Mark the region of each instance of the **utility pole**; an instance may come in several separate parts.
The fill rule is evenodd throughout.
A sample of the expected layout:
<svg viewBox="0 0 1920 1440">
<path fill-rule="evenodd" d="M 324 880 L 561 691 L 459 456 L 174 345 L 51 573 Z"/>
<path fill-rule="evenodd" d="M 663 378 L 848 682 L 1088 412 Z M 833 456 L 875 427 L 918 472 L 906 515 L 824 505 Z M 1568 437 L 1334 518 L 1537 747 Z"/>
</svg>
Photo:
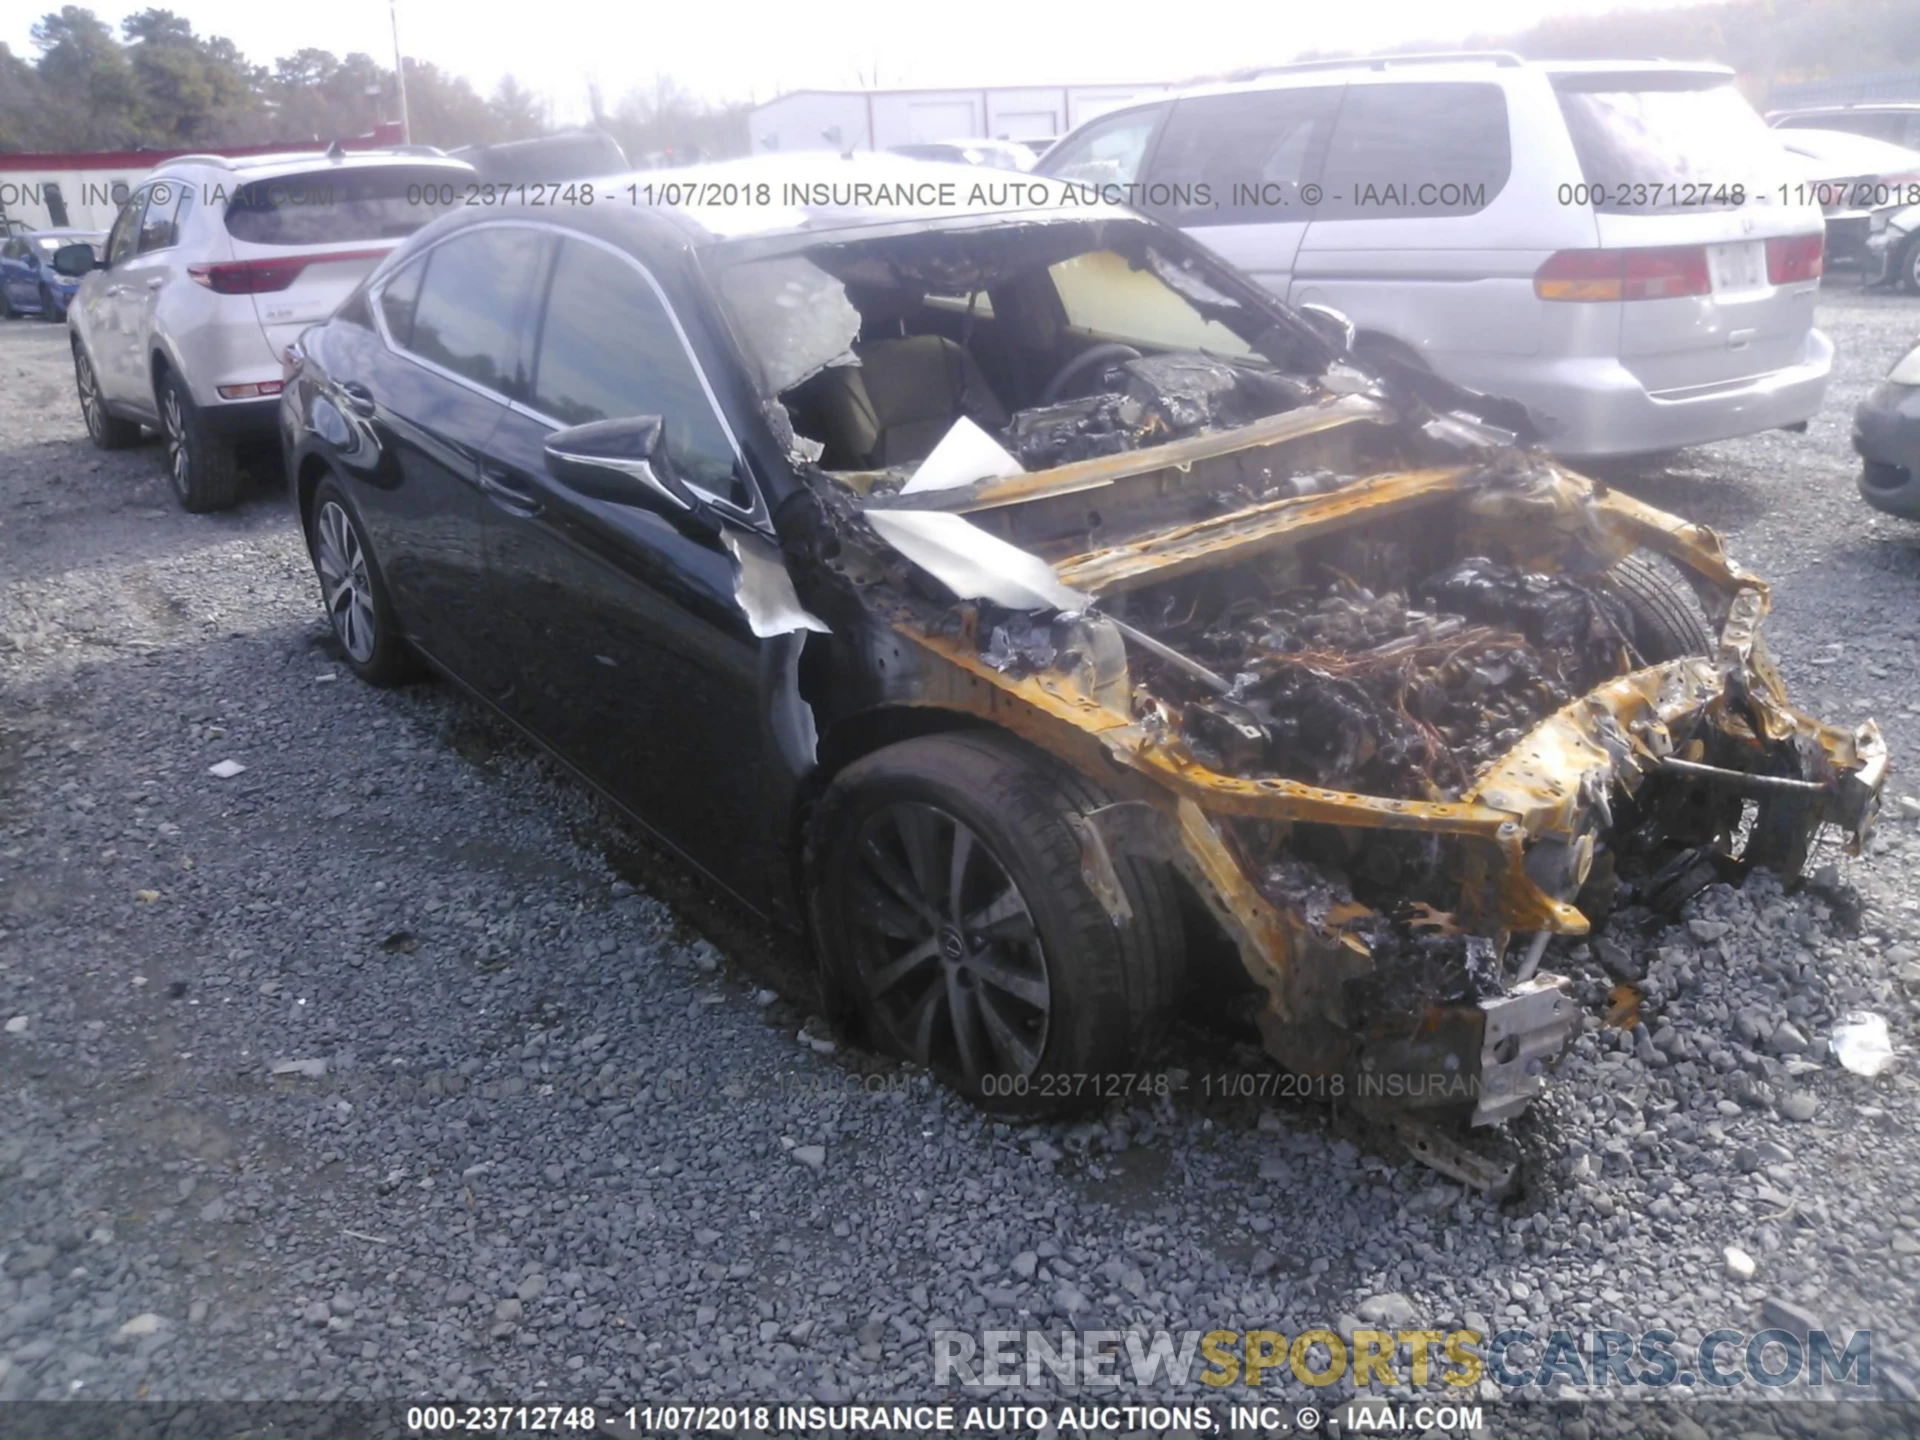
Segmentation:
<svg viewBox="0 0 1920 1440">
<path fill-rule="evenodd" d="M 404 143 L 411 144 L 411 131 L 404 72 L 404 61 L 399 42 L 397 15 L 397 0 L 389 0 L 395 67 Z"/>
</svg>

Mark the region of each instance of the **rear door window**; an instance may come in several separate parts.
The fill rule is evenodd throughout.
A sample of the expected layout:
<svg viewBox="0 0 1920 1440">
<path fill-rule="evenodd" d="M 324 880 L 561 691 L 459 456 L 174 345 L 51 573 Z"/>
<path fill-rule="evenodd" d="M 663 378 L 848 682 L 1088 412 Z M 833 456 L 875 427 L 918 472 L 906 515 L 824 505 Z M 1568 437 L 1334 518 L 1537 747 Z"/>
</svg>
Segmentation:
<svg viewBox="0 0 1920 1440">
<path fill-rule="evenodd" d="M 738 472 L 734 448 L 663 299 L 633 262 L 591 243 L 571 238 L 562 241 L 540 330 L 531 405 L 565 427 L 607 419 L 660 416 L 668 453 L 680 476 L 702 490 L 745 507 L 749 498 Z"/>
<path fill-rule="evenodd" d="M 171 247 L 176 243 L 178 232 L 175 216 L 190 194 L 190 187 L 179 182 L 161 181 L 150 187 L 138 234 L 136 253 L 143 254 Z"/>
<path fill-rule="evenodd" d="M 418 166 L 327 168 L 268 180 L 239 180 L 229 187 L 225 224 L 234 239 L 253 244 L 288 246 L 361 242 L 407 236 L 437 216 L 448 197 L 463 190 L 470 172 Z"/>
<path fill-rule="evenodd" d="M 1305 221 L 1314 217 L 1300 199 L 1300 187 L 1316 177 L 1343 88 L 1331 86 L 1296 89 L 1279 89 L 1208 96 L 1180 101 L 1174 106 L 1154 155 L 1151 177 L 1156 197 L 1163 182 L 1174 202 L 1155 212 L 1171 223 L 1189 227 L 1266 222 Z"/>
<path fill-rule="evenodd" d="M 404 348 L 411 345 L 415 312 L 427 264 L 424 259 L 406 264 L 381 286 L 378 302 L 387 331 L 394 343 Z"/>
<path fill-rule="evenodd" d="M 1639 213 L 1736 209 L 1785 180 L 1790 168 L 1779 139 L 1730 83 L 1691 76 L 1627 76 L 1586 74 L 1556 77 L 1555 88 L 1593 204 L 1598 211 Z"/>
<path fill-rule="evenodd" d="M 1504 188 L 1511 170 L 1511 143 L 1505 94 L 1498 85 L 1475 82 L 1421 82 L 1349 86 L 1333 129 L 1321 181 L 1322 196 L 1310 219 L 1396 218 L 1469 215 L 1485 208 Z"/>
<path fill-rule="evenodd" d="M 133 254 L 142 216 L 147 202 L 147 190 L 142 188 L 129 197 L 117 216 L 108 238 L 106 264 L 110 267 L 119 263 Z"/>
<path fill-rule="evenodd" d="M 1159 105 L 1096 121 L 1076 136 L 1070 136 L 1048 154 L 1042 167 L 1045 174 L 1058 179 L 1093 185 L 1131 185 L 1138 179 L 1152 135 L 1167 107 Z"/>
<path fill-rule="evenodd" d="M 429 255 L 414 307 L 410 338 L 404 347 L 416 355 L 488 389 L 514 399 L 526 399 L 523 332 L 530 310 L 528 302 L 549 242 L 543 232 L 523 226 L 490 225 L 461 234 L 437 246 Z"/>
</svg>

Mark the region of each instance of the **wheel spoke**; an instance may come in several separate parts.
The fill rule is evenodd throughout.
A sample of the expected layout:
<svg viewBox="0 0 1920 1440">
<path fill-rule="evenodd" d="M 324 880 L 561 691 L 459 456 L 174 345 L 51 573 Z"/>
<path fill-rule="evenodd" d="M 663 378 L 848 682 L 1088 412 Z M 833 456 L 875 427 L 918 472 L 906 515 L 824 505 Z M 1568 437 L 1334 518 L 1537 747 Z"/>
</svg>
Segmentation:
<svg viewBox="0 0 1920 1440">
<path fill-rule="evenodd" d="M 950 859 L 946 900 L 946 918 L 956 925 L 961 924 L 965 879 L 974 848 L 974 836 L 967 826 L 956 822 L 953 827 L 953 836 Z"/>
<path fill-rule="evenodd" d="M 980 989 L 975 996 L 981 1017 L 990 1040 L 1001 1060 L 1016 1074 L 1030 1074 L 1039 1064 L 1039 1052 L 1010 1025 L 999 1009 L 990 992 Z"/>
<path fill-rule="evenodd" d="M 945 988 L 956 1055 L 961 1072 L 969 1084 L 977 1083 L 982 1073 L 981 1059 L 978 1050 L 976 994 L 962 979 L 959 969 L 948 969 L 945 978 Z"/>
<path fill-rule="evenodd" d="M 928 937 L 913 946 L 899 957 L 874 970 L 869 977 L 869 992 L 876 997 L 885 994 L 911 973 L 937 957 L 939 950 L 938 937 Z"/>
<path fill-rule="evenodd" d="M 923 903 L 936 918 L 939 910 L 939 872 L 937 864 L 938 838 L 935 828 L 937 813 L 920 805 L 898 806 L 891 812 L 896 833 L 900 838 L 912 879 Z"/>
<path fill-rule="evenodd" d="M 1009 879 L 1003 892 L 994 900 L 966 917 L 964 927 L 968 933 L 983 941 L 1004 940 L 1024 943 L 1035 938 L 1031 917 L 1017 889 Z"/>
<path fill-rule="evenodd" d="M 941 1013 L 947 1001 L 947 989 L 943 984 L 935 983 L 928 986 L 921 998 L 904 1019 L 901 1029 L 906 1038 L 909 1053 L 917 1062 L 932 1067 L 932 1038 Z"/>
<path fill-rule="evenodd" d="M 873 835 L 869 834 L 862 842 L 860 852 L 869 873 L 899 902 L 915 914 L 929 927 L 937 927 L 940 920 L 927 903 L 923 892 L 915 885 L 911 876 L 903 872 L 892 856 L 888 855 Z"/>
<path fill-rule="evenodd" d="M 967 965 L 981 982 L 1043 1011 L 1048 1007 L 1049 987 L 1045 978 L 1022 971 L 998 956 L 982 952 L 970 958 Z"/>
</svg>

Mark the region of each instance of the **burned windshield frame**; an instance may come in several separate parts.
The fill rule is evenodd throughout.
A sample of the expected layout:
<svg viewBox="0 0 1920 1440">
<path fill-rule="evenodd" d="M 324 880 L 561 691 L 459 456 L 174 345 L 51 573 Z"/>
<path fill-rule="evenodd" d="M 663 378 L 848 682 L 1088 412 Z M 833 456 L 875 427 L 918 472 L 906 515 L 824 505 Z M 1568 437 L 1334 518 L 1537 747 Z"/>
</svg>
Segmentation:
<svg viewBox="0 0 1920 1440">
<path fill-rule="evenodd" d="M 751 240 L 719 245 L 710 264 L 720 310 L 757 388 L 768 398 L 776 398 L 827 366 L 851 359 L 851 341 L 841 306 L 830 304 L 835 292 L 844 305 L 848 286 L 905 289 L 962 296 L 991 289 L 1018 275 L 1101 250 L 1116 252 L 1169 287 L 1203 319 L 1218 322 L 1279 369 L 1312 376 L 1341 358 L 1334 346 L 1280 299 L 1237 276 L 1183 236 L 1145 220 L 1104 218 L 1093 220 L 1056 219 L 868 229 L 841 236 L 784 237 L 781 243 Z M 781 286 L 749 286 L 742 271 L 774 263 L 797 273 L 797 260 L 831 282 L 818 297 L 835 323 L 822 325 L 816 346 L 794 344 L 792 331 L 766 325 L 766 309 L 745 310 L 744 304 L 764 305 L 784 293 L 783 311 L 814 315 L 793 272 Z"/>
</svg>

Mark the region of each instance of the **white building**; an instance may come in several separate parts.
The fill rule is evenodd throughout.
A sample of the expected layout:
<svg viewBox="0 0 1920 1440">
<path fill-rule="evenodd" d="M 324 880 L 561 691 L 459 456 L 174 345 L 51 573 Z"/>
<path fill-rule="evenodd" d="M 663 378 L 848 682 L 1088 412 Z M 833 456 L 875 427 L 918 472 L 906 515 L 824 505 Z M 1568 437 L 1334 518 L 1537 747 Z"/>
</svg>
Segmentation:
<svg viewBox="0 0 1920 1440">
<path fill-rule="evenodd" d="M 747 120 L 754 152 L 822 150 L 884 150 L 897 145 L 971 138 L 1013 139 L 1043 145 L 1085 121 L 1143 96 L 1161 93 L 1172 87 L 1162 84 L 1093 86 L 993 87 L 954 89 L 839 91 L 796 90 L 752 109 Z"/>
</svg>

